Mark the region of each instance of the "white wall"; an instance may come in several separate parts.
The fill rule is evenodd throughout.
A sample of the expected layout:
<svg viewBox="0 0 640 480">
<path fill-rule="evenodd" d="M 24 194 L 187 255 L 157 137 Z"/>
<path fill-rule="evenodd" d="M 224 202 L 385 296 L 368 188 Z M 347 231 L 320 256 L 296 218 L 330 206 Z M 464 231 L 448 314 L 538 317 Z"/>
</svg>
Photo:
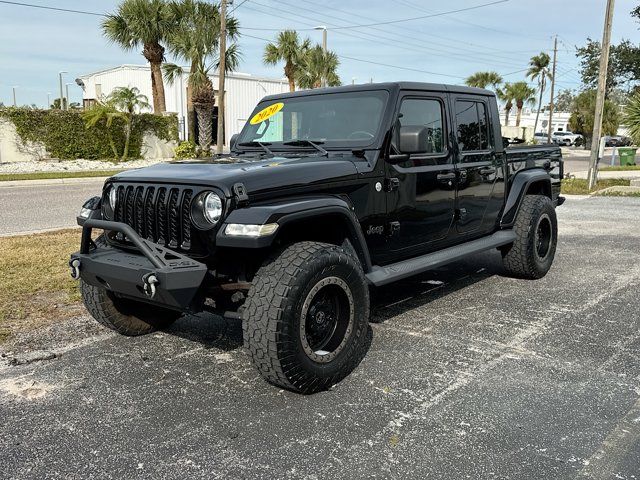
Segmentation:
<svg viewBox="0 0 640 480">
<path fill-rule="evenodd" d="M 225 137 L 227 145 L 232 135 L 240 131 L 245 121 L 259 100 L 268 95 L 288 92 L 288 84 L 286 79 L 273 79 L 257 77 L 240 73 L 233 73 L 226 76 L 225 87 L 225 122 L 226 126 Z M 149 98 L 149 103 L 152 103 L 152 95 L 150 71 L 149 66 L 129 65 L 122 66 L 85 75 L 80 77 L 85 84 L 84 99 L 97 99 L 102 95 L 107 96 L 117 87 L 136 87 Z M 187 98 L 186 89 L 188 74 L 184 73 L 182 80 L 170 85 L 165 81 L 165 98 L 167 111 L 177 113 L 179 120 L 185 121 L 181 133 L 181 138 L 188 129 L 186 121 L 186 108 Z M 214 88 L 219 84 L 217 75 L 211 76 Z"/>
<path fill-rule="evenodd" d="M 570 131 L 569 125 L 568 125 L 571 114 L 567 112 L 554 112 L 552 126 L 552 130 L 556 131 L 560 130 L 565 131 Z M 536 113 L 530 111 L 524 110 L 522 114 L 520 126 L 533 128 L 535 124 Z M 541 112 L 539 118 L 537 132 L 542 132 L 546 133 L 548 129 L 549 113 L 547 112 Z M 511 126 L 515 126 L 517 115 L 517 108 L 510 111 L 509 124 Z M 501 111 L 501 124 L 505 126 L 505 118 L 504 111 Z"/>
</svg>

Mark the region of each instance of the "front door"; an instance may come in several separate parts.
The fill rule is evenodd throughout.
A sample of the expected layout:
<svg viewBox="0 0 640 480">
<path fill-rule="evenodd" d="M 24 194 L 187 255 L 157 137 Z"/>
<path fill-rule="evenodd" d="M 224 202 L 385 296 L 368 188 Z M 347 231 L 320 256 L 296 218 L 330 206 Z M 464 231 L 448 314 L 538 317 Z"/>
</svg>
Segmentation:
<svg viewBox="0 0 640 480">
<path fill-rule="evenodd" d="M 408 92 L 400 97 L 397 126 L 422 126 L 427 128 L 428 133 L 423 153 L 411 155 L 408 161 L 397 164 L 387 164 L 386 183 L 388 210 L 390 214 L 390 250 L 396 259 L 435 250 L 440 242 L 444 241 L 448 236 L 453 224 L 455 203 L 456 174 L 453 151 L 446 133 L 448 131 L 447 99 L 445 94 L 430 93 L 425 95 Z"/>
<path fill-rule="evenodd" d="M 477 97 L 455 96 L 452 100 L 455 116 L 455 125 L 458 148 L 457 164 L 458 168 L 456 231 L 464 235 L 479 235 L 492 231 L 502 204 L 504 187 L 500 180 L 500 187 L 496 188 L 497 181 L 502 179 L 503 165 L 501 156 L 496 156 L 495 142 L 491 135 L 489 119 L 489 106 L 486 97 Z"/>
</svg>

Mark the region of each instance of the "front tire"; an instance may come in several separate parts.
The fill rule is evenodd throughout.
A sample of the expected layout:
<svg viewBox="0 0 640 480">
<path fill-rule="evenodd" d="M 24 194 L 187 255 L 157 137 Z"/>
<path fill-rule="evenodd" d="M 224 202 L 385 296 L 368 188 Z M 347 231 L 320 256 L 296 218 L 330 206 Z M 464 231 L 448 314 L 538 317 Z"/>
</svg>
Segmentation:
<svg viewBox="0 0 640 480">
<path fill-rule="evenodd" d="M 136 336 L 150 333 L 156 330 L 167 328 L 180 317 L 182 313 L 171 310 L 132 300 L 117 297 L 106 289 L 94 286 L 80 280 L 80 290 L 86 308 L 96 321 L 106 327 L 126 336 Z"/>
<path fill-rule="evenodd" d="M 312 393 L 325 390 L 343 379 L 355 369 L 365 353 L 369 311 L 369 291 L 360 263 L 354 256 L 338 246 L 315 242 L 300 242 L 287 247 L 280 255 L 265 262 L 256 275 L 243 309 L 243 332 L 244 342 L 254 365 L 268 382 L 299 393 Z"/>
<path fill-rule="evenodd" d="M 510 275 L 521 278 L 536 279 L 544 277 L 548 272 L 554 260 L 557 244 L 557 221 L 556 212 L 551 201 L 548 197 L 539 195 L 526 195 L 517 214 L 514 230 L 517 236 L 516 241 L 511 245 L 502 250 L 504 267 Z"/>
</svg>

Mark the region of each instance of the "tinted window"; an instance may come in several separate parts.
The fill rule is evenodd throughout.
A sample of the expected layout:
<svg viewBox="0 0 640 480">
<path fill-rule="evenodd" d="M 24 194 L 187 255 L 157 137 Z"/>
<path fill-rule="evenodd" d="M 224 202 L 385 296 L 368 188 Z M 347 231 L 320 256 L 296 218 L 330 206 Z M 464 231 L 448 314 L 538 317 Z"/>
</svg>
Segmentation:
<svg viewBox="0 0 640 480">
<path fill-rule="evenodd" d="M 488 149 L 490 144 L 485 103 L 468 101 L 456 101 L 456 108 L 457 138 L 461 151 L 471 151 L 484 150 Z"/>
<path fill-rule="evenodd" d="M 399 122 L 401 126 L 423 126 L 427 128 L 428 135 L 423 151 L 428 154 L 437 154 L 444 153 L 443 128 L 443 118 L 442 105 L 438 100 L 428 99 L 417 99 L 404 99 L 401 105 Z"/>
</svg>

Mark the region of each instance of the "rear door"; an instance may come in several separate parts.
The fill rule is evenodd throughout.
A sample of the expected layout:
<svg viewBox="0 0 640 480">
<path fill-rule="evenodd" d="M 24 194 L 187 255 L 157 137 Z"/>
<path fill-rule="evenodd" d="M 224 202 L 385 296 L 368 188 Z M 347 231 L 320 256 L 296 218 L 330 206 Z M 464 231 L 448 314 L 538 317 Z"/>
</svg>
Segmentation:
<svg viewBox="0 0 640 480">
<path fill-rule="evenodd" d="M 440 242 L 446 240 L 453 225 L 455 201 L 455 187 L 456 181 L 454 155 L 448 136 L 449 126 L 447 97 L 445 93 L 431 92 L 407 92 L 400 95 L 397 126 L 425 126 L 428 131 L 428 138 L 423 153 L 411 155 L 408 161 L 398 164 L 387 164 L 386 182 L 387 202 L 391 223 L 390 249 L 396 258 L 434 250 Z"/>
<path fill-rule="evenodd" d="M 495 189 L 498 179 L 502 179 L 503 165 L 502 156 L 496 155 L 496 139 L 492 136 L 489 97 L 478 96 L 452 95 L 452 99 L 457 146 L 457 156 L 456 160 L 458 171 L 456 211 L 456 232 L 464 235 L 483 234 L 493 230 L 502 202 L 502 189 Z"/>
</svg>

